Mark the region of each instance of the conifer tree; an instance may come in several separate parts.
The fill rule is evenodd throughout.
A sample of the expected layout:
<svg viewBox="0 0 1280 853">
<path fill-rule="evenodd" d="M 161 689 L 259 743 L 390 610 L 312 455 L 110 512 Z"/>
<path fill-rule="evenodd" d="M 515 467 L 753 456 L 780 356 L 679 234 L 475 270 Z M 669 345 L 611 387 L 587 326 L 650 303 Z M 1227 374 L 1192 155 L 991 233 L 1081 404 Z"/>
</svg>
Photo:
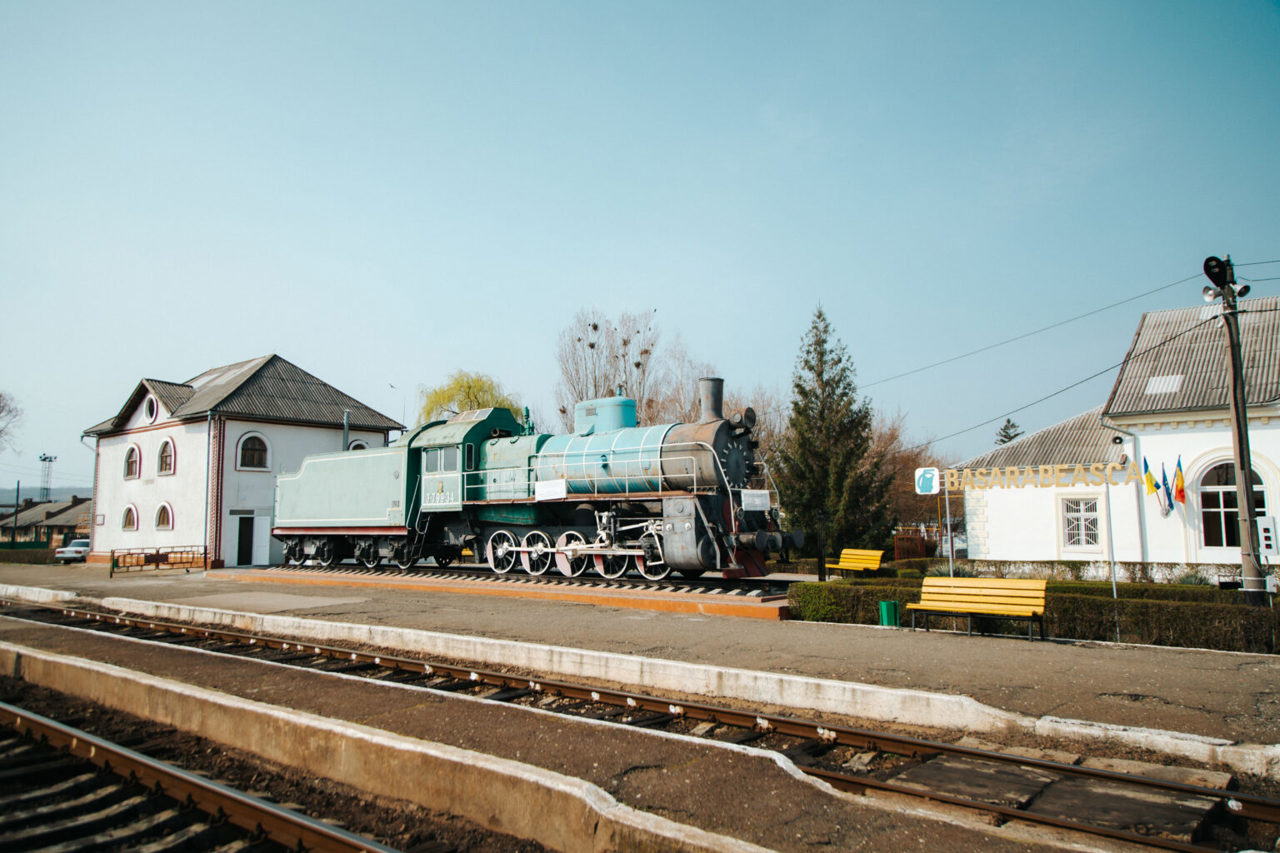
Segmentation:
<svg viewBox="0 0 1280 853">
<path fill-rule="evenodd" d="M 997 432 L 995 440 L 995 445 L 1003 445 L 1012 441 L 1024 433 L 1020 426 L 1009 418 L 1006 418 L 1004 423 Z"/>
<path fill-rule="evenodd" d="M 881 548 L 893 528 L 888 509 L 889 472 L 885 471 L 884 458 L 872 449 L 873 415 L 868 402 L 857 398 L 853 368 L 844 345 L 834 336 L 828 317 L 819 305 L 804 340 L 794 372 L 790 418 L 776 458 L 780 498 L 788 527 L 805 532 L 807 550 L 816 554 L 820 538 L 828 555 L 846 547 Z"/>
</svg>

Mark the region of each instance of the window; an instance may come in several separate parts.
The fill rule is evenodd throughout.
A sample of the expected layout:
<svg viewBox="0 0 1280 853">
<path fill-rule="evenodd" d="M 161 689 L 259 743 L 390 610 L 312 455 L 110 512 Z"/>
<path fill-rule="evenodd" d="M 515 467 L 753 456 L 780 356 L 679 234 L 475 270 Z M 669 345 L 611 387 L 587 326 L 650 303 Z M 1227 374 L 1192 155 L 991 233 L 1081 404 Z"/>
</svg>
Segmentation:
<svg viewBox="0 0 1280 853">
<path fill-rule="evenodd" d="M 367 449 L 367 443 L 360 439 L 356 439 L 349 442 L 348 450 L 363 450 Z"/>
<path fill-rule="evenodd" d="M 457 446 L 433 448 L 425 452 L 423 459 L 423 473 L 440 473 L 454 472 L 458 471 L 459 453 Z"/>
<path fill-rule="evenodd" d="M 441 448 L 441 459 L 440 470 L 443 472 L 454 472 L 458 470 L 459 456 L 458 448 L 453 446 Z"/>
<path fill-rule="evenodd" d="M 162 445 L 159 452 L 157 467 L 158 474 L 167 475 L 174 473 L 174 447 L 171 441 L 166 440 Z"/>
<path fill-rule="evenodd" d="M 264 439 L 256 435 L 251 434 L 242 438 L 239 449 L 239 468 L 246 469 L 264 470 L 269 468 L 268 453 L 268 447 Z"/>
<path fill-rule="evenodd" d="M 127 479 L 132 479 L 140 476 L 140 462 L 141 456 L 140 451 L 136 445 L 129 447 L 126 453 L 124 469 L 124 477 Z"/>
<path fill-rule="evenodd" d="M 136 510 L 133 506 L 127 506 L 124 511 L 122 518 L 122 530 L 137 530 L 138 526 L 138 518 Z"/>
<path fill-rule="evenodd" d="M 1210 469 L 1200 480 L 1199 492 L 1201 513 L 1203 547 L 1240 547 L 1240 542 L 1238 494 L 1234 463 L 1224 463 Z M 1266 514 L 1265 495 L 1262 481 L 1256 472 L 1251 472 L 1252 493 L 1255 513 L 1255 517 Z"/>
<path fill-rule="evenodd" d="M 144 415 L 147 422 L 151 423 L 156 420 L 158 413 L 158 404 L 154 396 L 149 396 L 145 399 L 144 406 Z"/>
<path fill-rule="evenodd" d="M 1099 545 L 1098 503 L 1096 499 L 1067 499 L 1063 500 L 1064 547 L 1090 547 Z"/>
<path fill-rule="evenodd" d="M 434 448 L 425 452 L 423 459 L 423 473 L 435 473 L 439 471 L 440 457 L 438 448 Z"/>
<path fill-rule="evenodd" d="M 474 457 L 475 446 L 472 444 L 465 444 L 465 470 L 474 470 L 475 466 Z"/>
<path fill-rule="evenodd" d="M 173 530 L 173 515 L 171 507 L 167 504 L 161 504 L 157 510 L 155 520 L 155 526 L 157 530 Z"/>
</svg>

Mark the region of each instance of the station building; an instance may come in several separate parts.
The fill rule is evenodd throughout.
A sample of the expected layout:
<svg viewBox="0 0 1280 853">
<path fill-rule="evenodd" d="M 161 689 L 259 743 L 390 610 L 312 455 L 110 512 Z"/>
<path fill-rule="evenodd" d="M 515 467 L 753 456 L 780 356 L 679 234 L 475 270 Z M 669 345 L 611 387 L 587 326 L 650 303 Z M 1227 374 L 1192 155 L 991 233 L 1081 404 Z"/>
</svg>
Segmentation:
<svg viewBox="0 0 1280 853">
<path fill-rule="evenodd" d="M 117 414 L 83 433 L 96 439 L 91 563 L 107 563 L 117 554 L 173 549 L 196 550 L 211 567 L 272 564 L 281 560 L 281 546 L 270 535 L 276 477 L 283 471 L 296 471 L 306 455 L 343 449 L 344 415 L 347 419 L 346 449 L 385 446 L 390 432 L 404 427 L 334 388 L 275 354 L 208 370 L 183 384 L 142 378 Z"/>
<path fill-rule="evenodd" d="M 1050 563 L 1080 578 L 1107 578 L 1114 562 L 1119 580 L 1171 580 L 1191 570 L 1208 578 L 1240 575 L 1238 510 L 1229 397 L 1231 372 L 1220 302 L 1203 307 L 1144 313 L 1108 399 L 1101 406 L 972 459 L 944 473 L 950 492 L 963 491 L 969 555 L 981 571 L 1034 572 Z M 1239 300 L 1255 515 L 1280 515 L 1280 297 Z M 1149 471 L 1157 489 L 1151 490 L 1145 474 Z"/>
</svg>

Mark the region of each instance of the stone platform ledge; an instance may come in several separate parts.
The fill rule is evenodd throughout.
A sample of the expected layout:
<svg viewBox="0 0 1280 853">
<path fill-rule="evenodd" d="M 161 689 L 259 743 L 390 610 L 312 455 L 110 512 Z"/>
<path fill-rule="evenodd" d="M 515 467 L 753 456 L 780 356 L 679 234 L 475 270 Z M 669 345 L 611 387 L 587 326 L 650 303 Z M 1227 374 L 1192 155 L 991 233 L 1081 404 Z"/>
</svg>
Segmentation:
<svg viewBox="0 0 1280 853">
<path fill-rule="evenodd" d="M 306 586 L 356 587 L 419 590 L 568 602 L 663 612 L 754 618 L 776 621 L 788 618 L 789 608 L 784 596 L 764 599 L 702 593 L 696 594 L 637 589 L 621 593 L 617 590 L 581 585 L 562 587 L 539 584 L 523 584 L 516 581 L 488 580 L 482 583 L 424 575 L 405 578 L 273 571 L 269 570 L 220 570 L 218 575 L 244 582 L 265 582 Z"/>
<path fill-rule="evenodd" d="M 251 752 L 273 761 L 333 779 L 374 794 L 413 801 L 425 807 L 459 815 L 489 829 L 534 840 L 553 849 L 569 851 L 630 850 L 665 851 L 725 851 L 729 853 L 764 853 L 765 848 L 624 806 L 595 784 L 523 763 L 250 700 L 97 662 L 0 643 L 0 671 L 24 681 L 79 697 Z"/>
<path fill-rule="evenodd" d="M 689 663 L 590 650 L 449 634 L 388 626 L 364 625 L 195 607 L 111 597 L 97 600 L 67 592 L 0 584 L 0 597 L 42 603 L 91 603 L 116 612 L 165 621 L 195 622 L 252 633 L 256 632 L 326 643 L 359 643 L 381 648 L 407 650 L 485 665 L 506 665 L 556 676 L 596 679 L 703 697 L 734 699 L 753 703 L 943 729 L 962 729 L 973 733 L 1026 730 L 1042 736 L 1114 741 L 1206 764 L 1222 764 L 1237 772 L 1280 780 L 1280 745 L 1239 743 L 1224 739 L 1156 729 L 1122 726 L 1050 716 L 1036 717 L 991 707 L 966 696 Z"/>
</svg>

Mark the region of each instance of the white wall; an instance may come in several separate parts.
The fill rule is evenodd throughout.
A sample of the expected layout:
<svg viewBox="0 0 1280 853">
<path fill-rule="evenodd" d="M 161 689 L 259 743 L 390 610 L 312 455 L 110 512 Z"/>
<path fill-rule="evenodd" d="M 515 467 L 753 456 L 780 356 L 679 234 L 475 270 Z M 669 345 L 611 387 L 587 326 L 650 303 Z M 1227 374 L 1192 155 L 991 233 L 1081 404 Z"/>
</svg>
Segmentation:
<svg viewBox="0 0 1280 853">
<path fill-rule="evenodd" d="M 129 422 L 126 433 L 101 438 L 98 443 L 97 489 L 92 532 L 93 552 L 108 552 L 115 549 L 173 546 L 199 546 L 205 539 L 205 494 L 207 487 L 207 434 L 205 422 L 185 423 L 165 422 L 163 412 L 154 424 L 148 423 L 137 414 Z M 167 440 L 172 441 L 174 448 L 174 474 L 158 474 L 158 458 L 161 446 Z M 140 452 L 140 470 L 137 479 L 125 479 L 125 460 L 128 449 L 136 446 Z M 170 505 L 173 530 L 156 529 L 156 513 L 162 502 Z M 124 530 L 121 523 L 127 505 L 135 506 L 139 524 L 136 530 Z"/>
<path fill-rule="evenodd" d="M 1141 465 L 1144 455 L 1159 483 L 1162 462 L 1172 488 L 1177 460 L 1181 454 L 1187 497 L 1186 505 L 1175 503 L 1172 512 L 1163 516 L 1155 495 L 1148 495 L 1142 482 L 1110 487 L 1110 537 L 1106 517 L 1107 488 L 1100 486 L 967 489 L 965 493 L 966 521 L 970 558 L 977 559 L 1019 561 L 1064 560 L 1109 561 L 1108 541 L 1114 542 L 1114 558 L 1119 562 L 1198 564 L 1240 564 L 1240 548 L 1216 548 L 1204 546 L 1198 485 L 1202 476 L 1215 465 L 1233 462 L 1232 434 L 1224 412 L 1217 412 L 1191 419 L 1187 413 L 1180 419 L 1171 417 L 1119 420 L 1116 425 L 1135 434 L 1124 442 L 1124 452 Z M 1275 406 L 1251 409 L 1249 430 L 1254 471 L 1262 478 L 1268 514 L 1280 516 L 1280 408 Z M 1068 548 L 1064 543 L 1063 500 L 1070 498 L 1097 498 L 1100 524 L 1099 544 L 1091 548 Z"/>
</svg>

